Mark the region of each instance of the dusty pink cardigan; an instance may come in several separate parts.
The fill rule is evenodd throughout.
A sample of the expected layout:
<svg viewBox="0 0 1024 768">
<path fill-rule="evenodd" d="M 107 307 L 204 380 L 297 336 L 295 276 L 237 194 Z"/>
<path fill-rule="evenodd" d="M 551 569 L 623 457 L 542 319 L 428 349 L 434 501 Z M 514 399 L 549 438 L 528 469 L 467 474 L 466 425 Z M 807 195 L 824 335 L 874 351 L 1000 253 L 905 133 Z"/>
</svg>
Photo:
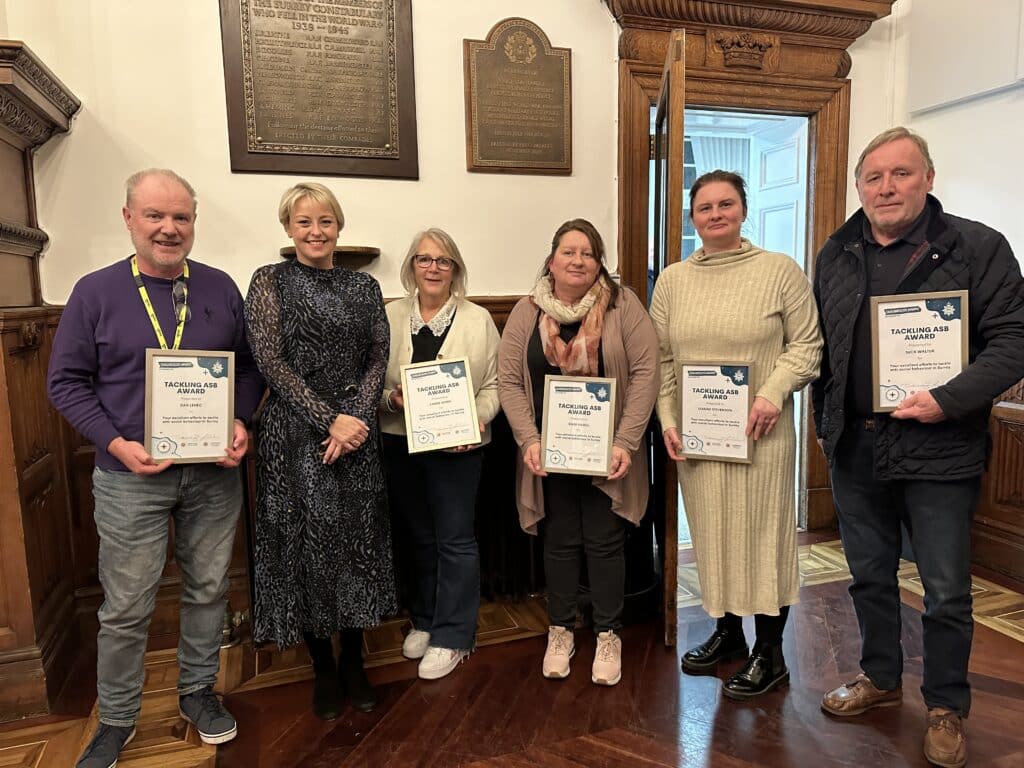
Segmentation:
<svg viewBox="0 0 1024 768">
<path fill-rule="evenodd" d="M 636 524 L 643 517 L 649 493 L 647 452 L 643 448 L 645 431 L 659 391 L 658 366 L 658 340 L 650 318 L 636 295 L 626 288 L 622 288 L 616 305 L 606 311 L 602 333 L 602 352 L 605 375 L 615 379 L 617 388 L 614 444 L 628 451 L 633 462 L 626 477 L 613 481 L 596 477 L 592 482 L 611 498 L 613 512 Z M 498 388 L 500 401 L 520 449 L 520 459 L 516 465 L 517 501 L 521 527 L 528 533 L 537 534 L 537 522 L 545 515 L 541 480 L 526 469 L 521 459 L 523 449 L 541 439 L 536 424 L 531 382 L 527 361 L 527 347 L 537 325 L 538 311 L 527 296 L 514 306 L 504 329 L 499 350 Z"/>
</svg>

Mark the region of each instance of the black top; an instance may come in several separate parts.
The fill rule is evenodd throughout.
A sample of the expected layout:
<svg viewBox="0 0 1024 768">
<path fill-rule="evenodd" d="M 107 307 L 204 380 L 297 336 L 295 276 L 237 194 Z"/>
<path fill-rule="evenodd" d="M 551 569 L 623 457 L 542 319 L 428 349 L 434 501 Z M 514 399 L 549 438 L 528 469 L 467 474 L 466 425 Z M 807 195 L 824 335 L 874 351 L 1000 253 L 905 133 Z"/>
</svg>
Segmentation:
<svg viewBox="0 0 1024 768">
<path fill-rule="evenodd" d="M 927 245 L 926 235 L 930 214 L 927 205 L 906 233 L 895 241 L 886 246 L 880 245 L 872 234 L 870 223 L 865 219 L 863 229 L 864 256 L 867 275 L 867 287 L 855 325 L 851 349 L 849 383 L 846 393 L 846 410 L 849 417 L 858 418 L 870 418 L 873 414 L 873 393 L 870 297 L 895 294 L 900 284 L 913 265 L 909 263 L 912 256 Z"/>
<path fill-rule="evenodd" d="M 425 362 L 435 360 L 452 326 L 456 314 L 454 311 L 443 333 L 439 336 L 435 336 L 429 327 L 425 325 L 415 334 L 411 334 L 412 346 L 412 352 L 411 363 Z"/>
<path fill-rule="evenodd" d="M 542 313 L 538 313 L 537 324 L 528 344 L 527 355 L 527 362 L 531 380 L 536 424 L 539 432 L 542 428 L 543 416 L 544 385 L 546 375 L 562 375 L 561 369 L 556 366 L 550 365 L 544 353 L 540 335 L 539 324 Z M 567 343 L 573 339 L 579 331 L 582 322 L 561 325 L 559 334 L 562 340 Z M 604 377 L 603 348 L 603 343 L 599 341 L 598 354 L 598 376 Z"/>
</svg>

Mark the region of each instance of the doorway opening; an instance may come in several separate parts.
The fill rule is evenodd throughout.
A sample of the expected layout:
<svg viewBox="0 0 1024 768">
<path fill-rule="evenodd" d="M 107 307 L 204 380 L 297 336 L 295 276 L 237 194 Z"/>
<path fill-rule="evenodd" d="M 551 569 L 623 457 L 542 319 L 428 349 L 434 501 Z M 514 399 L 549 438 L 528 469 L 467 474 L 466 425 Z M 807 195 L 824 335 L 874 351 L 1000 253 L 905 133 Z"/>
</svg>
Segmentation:
<svg viewBox="0 0 1024 768">
<path fill-rule="evenodd" d="M 807 238 L 807 211 L 809 160 L 808 139 L 809 119 L 802 116 L 687 108 L 684 112 L 684 178 L 681 258 L 686 260 L 701 244 L 689 215 L 689 189 L 700 175 L 718 169 L 739 173 L 747 183 L 748 214 L 741 231 L 743 237 L 765 249 L 791 255 L 806 273 L 808 269 Z M 794 520 L 799 528 L 805 528 L 807 522 L 805 469 L 804 465 L 805 413 L 803 392 L 794 394 L 794 426 L 797 437 L 797 461 L 793 481 L 795 485 Z M 648 297 L 653 295 L 655 226 L 655 162 L 652 158 L 650 170 L 649 207 Z M 678 544 L 688 546 L 691 540 L 682 497 L 678 492 Z M 653 146 L 657 108 L 652 105 L 650 117 Z"/>
</svg>

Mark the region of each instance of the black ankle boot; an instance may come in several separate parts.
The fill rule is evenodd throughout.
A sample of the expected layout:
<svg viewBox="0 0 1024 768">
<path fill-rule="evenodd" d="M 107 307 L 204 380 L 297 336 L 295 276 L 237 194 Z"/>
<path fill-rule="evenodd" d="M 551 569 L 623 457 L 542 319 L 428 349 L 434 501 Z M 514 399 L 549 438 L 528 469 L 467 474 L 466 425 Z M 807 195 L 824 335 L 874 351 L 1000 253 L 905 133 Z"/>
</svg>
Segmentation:
<svg viewBox="0 0 1024 768">
<path fill-rule="evenodd" d="M 750 653 L 743 634 L 742 627 L 737 631 L 719 626 L 705 642 L 687 651 L 682 658 L 681 665 L 684 672 L 695 674 L 704 674 L 713 672 L 720 661 L 730 661 L 746 657 Z"/>
<path fill-rule="evenodd" d="M 728 679 L 723 686 L 723 695 L 732 699 L 743 700 L 753 698 L 789 681 L 789 673 L 784 660 L 781 645 L 765 645 L 757 644 L 746 665 L 737 673 Z"/>
<path fill-rule="evenodd" d="M 339 683 L 342 689 L 348 696 L 353 708 L 365 712 L 370 712 L 375 708 L 377 701 L 376 692 L 369 682 L 365 672 L 362 654 L 362 630 L 347 629 L 341 632 L 341 650 L 338 662 Z"/>
<path fill-rule="evenodd" d="M 304 636 L 315 673 L 312 706 L 314 714 L 321 719 L 329 721 L 337 718 L 341 709 L 338 686 L 337 670 L 335 665 L 332 642 L 329 638 L 319 638 L 307 632 Z"/>
</svg>

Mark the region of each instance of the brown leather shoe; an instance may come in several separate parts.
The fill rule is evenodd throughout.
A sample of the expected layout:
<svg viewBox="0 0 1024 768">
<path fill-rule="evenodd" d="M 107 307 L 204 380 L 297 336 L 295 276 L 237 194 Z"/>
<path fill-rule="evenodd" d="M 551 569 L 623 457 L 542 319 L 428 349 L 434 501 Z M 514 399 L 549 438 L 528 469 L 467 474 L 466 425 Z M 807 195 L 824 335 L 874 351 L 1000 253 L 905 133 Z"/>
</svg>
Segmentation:
<svg viewBox="0 0 1024 768">
<path fill-rule="evenodd" d="M 867 676 L 861 673 L 856 679 L 825 694 L 822 699 L 821 707 L 826 713 L 838 716 L 855 716 L 877 707 L 886 707 L 899 706 L 902 702 L 902 689 L 881 690 L 876 687 Z"/>
<path fill-rule="evenodd" d="M 954 712 L 941 708 L 933 708 L 928 711 L 928 727 L 924 739 L 924 755 L 931 764 L 947 768 L 959 768 L 967 762 L 966 737 L 962 718 Z"/>
</svg>

